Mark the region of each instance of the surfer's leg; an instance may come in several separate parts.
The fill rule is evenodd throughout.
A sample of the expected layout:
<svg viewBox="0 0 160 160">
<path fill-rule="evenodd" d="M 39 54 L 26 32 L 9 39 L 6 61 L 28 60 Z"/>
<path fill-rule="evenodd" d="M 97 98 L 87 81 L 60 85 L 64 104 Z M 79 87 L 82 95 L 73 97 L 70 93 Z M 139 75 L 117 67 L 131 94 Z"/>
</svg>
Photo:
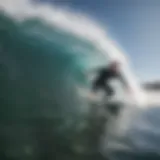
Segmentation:
<svg viewBox="0 0 160 160">
<path fill-rule="evenodd" d="M 104 89 L 108 97 L 109 96 L 110 97 L 114 95 L 114 91 L 111 86 L 110 87 L 107 83 L 105 86 L 104 84 Z"/>
<path fill-rule="evenodd" d="M 101 88 L 101 86 L 99 82 L 97 81 L 95 81 L 92 86 L 92 90 L 93 92 L 97 92 L 97 90 Z"/>
</svg>

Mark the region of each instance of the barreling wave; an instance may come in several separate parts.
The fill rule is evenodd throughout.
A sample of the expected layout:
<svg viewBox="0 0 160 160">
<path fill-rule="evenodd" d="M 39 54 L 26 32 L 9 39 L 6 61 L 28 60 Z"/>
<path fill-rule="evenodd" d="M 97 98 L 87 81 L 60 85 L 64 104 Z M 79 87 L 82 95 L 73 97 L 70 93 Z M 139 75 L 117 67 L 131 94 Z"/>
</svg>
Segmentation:
<svg viewBox="0 0 160 160">
<path fill-rule="evenodd" d="M 84 113 L 87 113 L 89 106 L 88 100 L 83 97 L 77 88 L 84 88 L 88 93 L 92 84 L 88 79 L 87 72 L 95 68 L 108 64 L 110 60 L 119 60 L 122 64 L 122 71 L 135 92 L 137 100 L 142 100 L 140 89 L 128 68 L 128 62 L 126 58 L 109 38 L 101 27 L 89 19 L 79 14 L 73 13 L 69 11 L 60 9 L 53 6 L 43 5 L 32 3 L 26 0 L 0 0 L 0 68 L 2 77 L 0 80 L 1 110 L 0 119 L 2 124 L 3 132 L 1 138 L 5 137 L 14 131 L 16 133 L 10 137 L 13 141 L 13 146 L 11 146 L 11 154 L 20 151 L 23 145 L 22 143 L 33 146 L 37 146 L 37 140 L 33 141 L 28 135 L 35 128 L 40 131 L 35 139 L 37 139 L 41 142 L 39 152 L 43 151 L 46 153 L 50 152 L 48 146 L 52 140 L 55 142 L 59 138 L 63 144 L 62 146 L 70 142 L 74 135 L 74 133 L 85 125 L 84 118 Z M 14 147 L 14 139 L 19 139 L 19 135 L 23 141 L 17 140 L 18 146 Z M 53 140 L 51 133 L 59 136 Z M 47 144 L 40 138 L 44 136 L 46 138 Z M 5 125 L 15 124 L 6 129 Z M 23 131 L 23 137 L 20 136 Z M 5 147 L 2 144 L 1 148 Z M 42 132 L 44 130 L 47 132 Z"/>
<path fill-rule="evenodd" d="M 30 1 L 26 0 L 15 0 L 14 2 L 11 0 L 0 1 L 0 9 L 3 14 L 8 17 L 13 18 L 14 22 L 18 25 L 24 26 L 20 29 L 24 32 L 29 32 L 26 34 L 34 34 L 31 36 L 38 36 L 39 38 L 43 38 L 51 43 L 57 43 L 67 50 L 68 50 L 68 53 L 73 54 L 77 57 L 82 55 L 87 63 L 86 68 L 89 68 L 89 65 L 97 67 L 101 62 L 101 65 L 107 63 L 111 60 L 116 59 L 122 63 L 122 71 L 127 80 L 134 91 L 135 98 L 138 104 L 144 104 L 144 95 L 130 69 L 128 65 L 128 61 L 125 54 L 118 49 L 118 45 L 113 42 L 107 35 L 104 29 L 96 23 L 86 16 L 66 10 L 45 4 L 42 5 L 38 3 L 34 3 Z M 25 26 L 25 23 L 30 24 Z M 101 61 L 98 60 L 101 56 Z"/>
</svg>

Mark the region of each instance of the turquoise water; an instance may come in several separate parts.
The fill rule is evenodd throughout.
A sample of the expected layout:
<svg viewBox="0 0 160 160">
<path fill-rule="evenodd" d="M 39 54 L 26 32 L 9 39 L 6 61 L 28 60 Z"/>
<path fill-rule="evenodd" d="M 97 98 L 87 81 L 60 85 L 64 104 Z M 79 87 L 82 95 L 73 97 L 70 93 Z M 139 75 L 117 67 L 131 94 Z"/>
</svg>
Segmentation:
<svg viewBox="0 0 160 160">
<path fill-rule="evenodd" d="M 52 159 L 63 160 L 98 160 L 107 159 L 107 152 L 103 153 L 104 157 L 99 153 L 86 153 L 94 147 L 97 149 L 97 133 L 100 129 L 93 125 L 97 120 L 90 122 L 90 113 L 91 101 L 87 99 L 87 94 L 91 88 L 92 82 L 88 73 L 93 70 L 107 64 L 108 60 L 104 57 L 99 48 L 95 45 L 96 43 L 76 35 L 55 25 L 50 24 L 40 18 L 33 17 L 22 21 L 10 17 L 1 12 L 0 15 L 0 159 L 5 160 L 48 160 Z M 159 130 L 158 119 L 159 109 L 148 114 L 144 113 L 144 120 L 142 114 L 142 119 L 137 118 L 133 127 L 133 132 L 129 133 L 124 142 L 128 146 L 132 148 L 131 152 L 125 151 L 117 151 L 113 153 L 113 160 L 144 159 L 159 159 Z M 145 122 L 145 125 L 150 129 L 146 131 L 141 122 Z M 147 153 L 149 148 L 152 153 Z M 86 152 L 83 152 L 86 148 Z"/>
<path fill-rule="evenodd" d="M 58 101 L 58 97 L 64 101 L 67 100 L 64 104 L 74 106 L 73 109 L 80 108 L 72 104 L 77 104 L 77 91 L 75 91 L 75 85 L 82 86 L 90 88 L 90 83 L 86 74 L 90 69 L 95 67 L 103 63 L 103 58 L 92 44 L 81 39 L 69 33 L 65 33 L 65 32 L 55 27 L 48 26 L 41 21 L 36 19 L 28 20 L 22 22 L 18 22 L 12 19 L 6 17 L 1 14 L 0 18 L 1 20 L 0 24 L 1 26 L 0 31 L 1 63 L 1 67 L 5 75 L 5 78 L 8 78 L 9 82 L 7 82 L 15 87 L 12 91 L 14 93 L 10 96 L 16 96 L 16 92 L 18 95 L 18 88 L 24 90 L 24 94 L 32 94 L 46 99 L 47 98 L 54 102 L 53 98 L 58 103 L 63 103 Z M 65 95 L 72 97 L 72 102 L 67 102 L 68 97 Z M 66 113 L 69 107 L 66 107 Z M 23 93 L 21 96 L 26 97 Z M 78 49 L 76 48 L 81 48 L 84 50 Z"/>
<path fill-rule="evenodd" d="M 0 103 L 1 111 L 0 113 L 1 131 L 0 139 L 4 141 L 1 144 L 1 151 L 0 155 L 1 159 L 35 159 L 39 158 L 43 159 L 51 158 L 60 153 L 66 154 L 63 151 L 73 146 L 77 133 L 81 132 L 80 126 L 86 124 L 85 119 L 90 106 L 90 102 L 80 94 L 78 88 L 84 88 L 87 93 L 91 87 L 91 83 L 86 73 L 93 69 L 106 64 L 106 61 L 93 44 L 70 33 L 53 26 L 52 27 L 41 20 L 36 18 L 19 21 L 0 13 L 0 71 L 1 75 L 0 82 Z"/>
</svg>

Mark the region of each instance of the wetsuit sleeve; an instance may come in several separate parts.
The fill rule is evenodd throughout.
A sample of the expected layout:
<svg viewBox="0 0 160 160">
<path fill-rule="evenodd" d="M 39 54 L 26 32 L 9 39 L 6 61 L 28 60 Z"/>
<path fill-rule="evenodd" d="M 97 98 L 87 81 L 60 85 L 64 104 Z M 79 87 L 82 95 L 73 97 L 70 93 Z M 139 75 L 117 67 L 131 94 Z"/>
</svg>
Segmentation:
<svg viewBox="0 0 160 160">
<path fill-rule="evenodd" d="M 121 74 L 119 74 L 117 75 L 119 80 L 120 80 L 123 85 L 123 86 L 128 88 L 128 85 L 127 81 L 123 78 Z"/>
</svg>

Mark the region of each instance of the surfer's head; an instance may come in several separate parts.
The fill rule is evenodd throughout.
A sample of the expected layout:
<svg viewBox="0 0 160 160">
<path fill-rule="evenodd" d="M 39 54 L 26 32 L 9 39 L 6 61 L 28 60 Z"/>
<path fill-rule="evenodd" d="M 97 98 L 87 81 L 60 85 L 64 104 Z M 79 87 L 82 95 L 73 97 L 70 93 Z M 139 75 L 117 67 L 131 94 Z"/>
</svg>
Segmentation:
<svg viewBox="0 0 160 160">
<path fill-rule="evenodd" d="M 112 61 L 109 66 L 109 69 L 115 72 L 119 72 L 120 68 L 120 62 L 116 61 Z"/>
</svg>

